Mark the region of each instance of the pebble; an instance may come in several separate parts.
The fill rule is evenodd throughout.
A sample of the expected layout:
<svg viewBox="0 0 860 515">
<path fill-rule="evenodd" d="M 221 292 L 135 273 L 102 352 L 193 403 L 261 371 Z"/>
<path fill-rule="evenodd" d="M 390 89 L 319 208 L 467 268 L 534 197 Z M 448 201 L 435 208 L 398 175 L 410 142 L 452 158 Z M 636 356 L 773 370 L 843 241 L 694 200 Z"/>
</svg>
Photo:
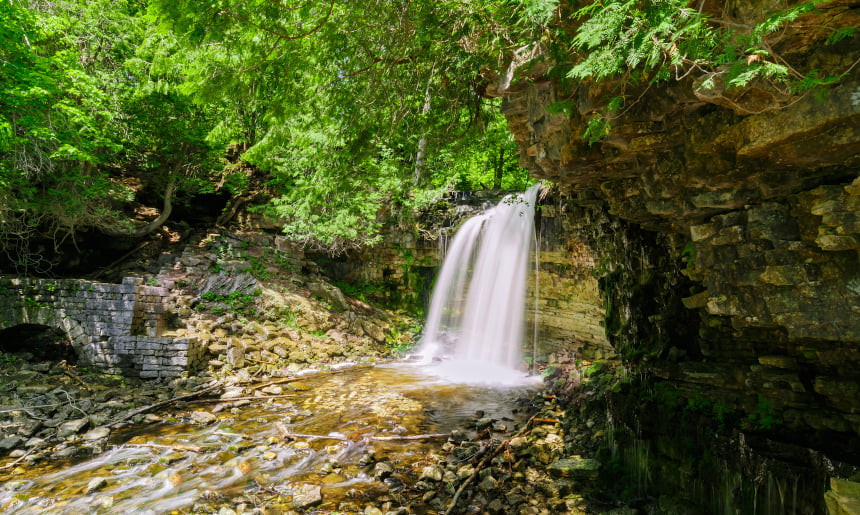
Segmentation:
<svg viewBox="0 0 860 515">
<path fill-rule="evenodd" d="M 57 436 L 63 438 L 76 434 L 89 424 L 89 418 L 82 418 L 80 419 L 75 419 L 64 422 L 59 425 Z"/>
<path fill-rule="evenodd" d="M 90 480 L 84 490 L 84 494 L 89 494 L 95 492 L 104 488 L 107 484 L 107 479 L 102 477 L 97 477 Z"/>
<path fill-rule="evenodd" d="M 429 465 L 424 467 L 421 471 L 419 478 L 421 480 L 429 479 L 435 481 L 441 481 L 443 477 L 444 473 L 444 469 L 438 465 Z"/>
<path fill-rule="evenodd" d="M 378 480 L 383 480 L 389 477 L 394 471 L 394 467 L 390 463 L 386 461 L 375 463 L 373 473 L 373 477 Z"/>
<path fill-rule="evenodd" d="M 293 507 L 298 510 L 302 510 L 321 503 L 323 498 L 322 499 L 321 487 L 317 485 L 303 484 L 295 488 L 293 492 Z"/>
<path fill-rule="evenodd" d="M 92 441 L 97 440 L 108 437 L 110 433 L 110 428 L 106 426 L 102 426 L 90 430 L 83 435 L 83 439 L 88 441 Z"/>
<path fill-rule="evenodd" d="M 193 422 L 199 424 L 209 424 L 217 421 L 217 416 L 209 412 L 203 411 L 195 411 L 190 414 L 190 417 Z"/>
<path fill-rule="evenodd" d="M 13 436 L 9 436 L 0 440 L 0 450 L 9 450 L 14 448 L 18 446 L 23 440 L 20 436 L 14 435 Z"/>
<path fill-rule="evenodd" d="M 245 396 L 245 392 L 243 387 L 237 386 L 232 386 L 224 389 L 224 391 L 220 397 L 222 399 L 231 399 Z"/>
<path fill-rule="evenodd" d="M 24 446 L 30 448 L 28 447 L 33 447 L 40 446 L 44 445 L 47 442 L 43 439 L 38 437 L 34 437 L 25 442 Z"/>
</svg>

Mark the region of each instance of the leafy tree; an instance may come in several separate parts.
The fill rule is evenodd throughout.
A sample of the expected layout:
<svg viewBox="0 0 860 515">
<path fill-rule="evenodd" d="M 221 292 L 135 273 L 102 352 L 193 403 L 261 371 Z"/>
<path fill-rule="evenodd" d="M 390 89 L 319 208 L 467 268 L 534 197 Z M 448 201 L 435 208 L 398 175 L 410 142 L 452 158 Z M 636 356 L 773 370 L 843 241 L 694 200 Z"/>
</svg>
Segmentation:
<svg viewBox="0 0 860 515">
<path fill-rule="evenodd" d="M 187 45 L 175 58 L 193 63 L 182 87 L 195 93 L 198 103 L 230 97 L 229 103 L 241 102 L 250 88 L 254 123 L 247 125 L 237 113 L 225 118 L 212 133 L 231 137 L 247 149 L 242 159 L 273 175 L 270 184 L 277 194 L 270 211 L 286 221 L 285 232 L 299 240 L 335 251 L 376 241 L 381 214 L 402 215 L 452 187 L 501 186 L 501 178 L 509 176 L 515 146 L 509 136 L 501 137 L 497 105 L 490 111 L 481 89 L 486 86 L 481 70 L 497 68 L 530 29 L 506 23 L 521 6 L 515 3 L 449 1 L 443 2 L 333 1 L 296 3 L 260 0 L 237 3 L 217 0 L 201 7 L 198 2 L 157 0 L 155 4 L 165 27 L 178 35 Z M 488 168 L 497 172 L 498 180 L 478 178 Z M 492 151 L 492 158 L 477 159 L 470 156 Z M 236 131 L 236 127 L 253 125 L 253 130 Z"/>
<path fill-rule="evenodd" d="M 838 80 L 795 70 L 773 51 L 769 34 L 814 11 L 819 0 L 793 2 L 752 28 L 710 18 L 688 0 L 602 0 L 598 2 L 561 2 L 557 0 L 413 0 L 409 1 L 283 0 L 93 0 L 11 0 L 0 5 L 0 240 L 25 271 L 42 269 L 48 264 L 26 247 L 40 237 L 57 243 L 72 240 L 81 229 L 94 228 L 108 233 L 141 236 L 158 227 L 169 215 L 174 195 L 189 197 L 227 187 L 236 195 L 251 187 L 246 171 L 254 166 L 274 200 L 266 209 L 284 221 L 286 233 L 303 242 L 336 251 L 376 241 L 383 216 L 408 220 L 411 211 L 452 188 L 524 188 L 531 179 L 517 165 L 516 148 L 487 89 L 501 74 L 509 82 L 512 62 L 527 54 L 539 60 L 562 82 L 602 82 L 611 93 L 595 110 L 584 136 L 596 142 L 611 130 L 611 121 L 636 101 L 639 92 L 657 82 L 679 80 L 693 73 L 722 78 L 732 88 L 760 79 L 796 91 Z M 122 178 L 136 174 L 165 196 L 161 217 L 135 229 L 120 210 L 134 198 Z M 826 42 L 854 36 L 854 27 L 833 27 Z M 564 98 L 549 109 L 573 115 L 573 102 Z M 221 154 L 228 147 L 241 154 L 241 164 L 226 163 Z"/>
<path fill-rule="evenodd" d="M 213 147 L 205 138 L 211 125 L 210 109 L 195 106 L 185 92 L 160 88 L 151 68 L 153 57 L 176 41 L 168 36 L 148 36 L 146 4 L 124 0 L 62 0 L 47 2 L 14 0 L 0 3 L 0 81 L 3 90 L 0 99 L 0 241 L 9 261 L 23 273 L 47 273 L 58 252 L 44 252 L 43 245 L 53 245 L 55 251 L 66 242 L 74 242 L 81 230 L 96 229 L 110 234 L 139 237 L 159 227 L 170 213 L 170 201 L 174 191 L 200 186 L 192 180 L 211 164 Z M 138 174 L 166 191 L 163 215 L 143 228 L 134 228 L 120 209 L 134 198 L 134 192 L 123 185 L 123 175 Z"/>
<path fill-rule="evenodd" d="M 0 4 L 0 83 L 4 84 L 0 105 L 0 212 L 2 247 L 25 271 L 43 271 L 49 264 L 43 257 L 29 250 L 30 243 L 39 235 L 47 235 L 57 242 L 74 237 L 77 227 L 103 224 L 109 212 L 110 200 L 123 198 L 127 193 L 99 169 L 99 165 L 123 147 L 115 127 L 117 123 L 116 111 L 111 108 L 113 100 L 101 81 L 102 77 L 88 73 L 88 68 L 97 60 L 104 60 L 108 52 L 102 53 L 104 40 L 83 37 L 76 19 L 64 13 L 65 4 L 26 5 L 14 0 Z"/>
</svg>

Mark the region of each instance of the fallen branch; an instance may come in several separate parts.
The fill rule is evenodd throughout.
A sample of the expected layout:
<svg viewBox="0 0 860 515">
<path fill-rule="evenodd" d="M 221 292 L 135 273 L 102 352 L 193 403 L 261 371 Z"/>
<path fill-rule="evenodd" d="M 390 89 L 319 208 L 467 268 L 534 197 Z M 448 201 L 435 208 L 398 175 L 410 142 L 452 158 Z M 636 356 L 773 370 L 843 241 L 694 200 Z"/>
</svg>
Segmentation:
<svg viewBox="0 0 860 515">
<path fill-rule="evenodd" d="M 366 441 L 406 441 L 429 440 L 447 438 L 451 436 L 448 432 L 444 434 L 432 434 L 410 435 L 400 435 L 378 436 L 371 436 L 363 438 Z"/>
<path fill-rule="evenodd" d="M 23 406 L 17 407 L 10 409 L 0 410 L 0 413 L 8 413 L 12 412 L 32 409 L 45 408 L 51 408 L 63 405 L 66 403 L 55 403 L 53 404 L 48 404 L 27 406 Z M 1 427 L 9 427 L 16 424 L 11 424 Z"/>
<path fill-rule="evenodd" d="M 83 388 L 88 391 L 91 391 L 91 387 L 85 382 L 75 373 L 67 366 L 65 365 L 65 361 L 62 362 L 63 368 L 63 373 L 75 381 Z"/>
<path fill-rule="evenodd" d="M 248 436 L 243 433 L 234 433 L 219 431 L 215 431 L 211 433 L 211 434 L 219 436 L 238 437 L 244 439 L 250 439 Z"/>
<path fill-rule="evenodd" d="M 230 403 L 236 401 L 248 401 L 265 400 L 296 396 L 296 394 L 282 394 L 278 395 L 258 396 L 252 396 L 240 397 L 225 399 L 217 398 L 219 399 L 201 399 L 189 401 L 186 403 L 190 404 L 213 403 Z"/>
<path fill-rule="evenodd" d="M 340 435 L 320 435 L 297 433 L 291 432 L 283 422 L 275 422 L 275 426 L 284 438 L 294 439 L 298 438 L 317 439 L 329 439 L 348 442 L 361 441 L 404 441 L 427 440 L 446 438 L 452 436 L 448 433 L 440 434 L 404 435 L 369 436 L 365 436 L 355 439 Z"/>
<path fill-rule="evenodd" d="M 16 465 L 27 458 L 31 454 L 46 446 L 44 445 L 40 446 L 35 446 L 31 448 L 26 453 L 15 460 L 7 464 L 0 467 L 0 470 L 4 470 L 12 467 Z"/>
<path fill-rule="evenodd" d="M 524 434 L 529 430 L 535 418 L 533 415 L 519 431 L 500 443 L 495 449 L 483 458 L 479 464 L 475 468 L 473 472 L 460 486 L 455 493 L 444 515 L 450 515 L 462 493 L 471 482 L 478 476 L 480 472 L 492 458 L 496 456 L 504 448 L 508 445 L 511 440 Z"/>
<path fill-rule="evenodd" d="M 149 443 L 129 443 L 124 445 L 128 447 L 140 447 L 160 449 L 167 449 L 177 451 L 186 451 L 198 453 L 204 449 L 198 446 L 179 444 L 169 445 L 165 445 Z"/>
<path fill-rule="evenodd" d="M 115 426 L 139 414 L 147 412 L 179 401 L 183 401 L 187 399 L 194 398 L 222 387 L 221 383 L 214 383 L 216 384 L 211 384 L 207 387 L 192 393 L 176 397 L 162 401 L 131 411 L 108 425 L 111 426 Z"/>
</svg>

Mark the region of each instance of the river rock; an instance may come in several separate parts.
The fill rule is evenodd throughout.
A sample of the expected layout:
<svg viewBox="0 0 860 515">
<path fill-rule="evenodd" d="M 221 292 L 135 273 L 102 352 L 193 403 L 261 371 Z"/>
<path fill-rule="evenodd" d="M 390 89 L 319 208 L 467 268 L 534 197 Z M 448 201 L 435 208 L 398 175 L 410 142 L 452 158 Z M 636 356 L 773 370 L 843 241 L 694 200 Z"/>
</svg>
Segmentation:
<svg viewBox="0 0 860 515">
<path fill-rule="evenodd" d="M 69 458 L 74 456 L 77 454 L 77 450 L 75 446 L 70 446 L 61 449 L 53 453 L 53 458 L 61 459 L 65 458 Z"/>
<path fill-rule="evenodd" d="M 245 394 L 244 388 L 239 386 L 231 386 L 233 387 L 228 387 L 224 389 L 224 391 L 220 397 L 220 399 L 232 399 L 244 396 Z"/>
<path fill-rule="evenodd" d="M 860 514 L 860 483 L 836 478 L 830 478 L 830 484 L 831 490 L 827 491 L 824 496 L 829 515 L 853 515 Z"/>
<path fill-rule="evenodd" d="M 481 431 L 485 429 L 493 427 L 494 419 L 487 417 L 482 417 L 475 422 L 477 431 Z"/>
<path fill-rule="evenodd" d="M 84 494 L 89 494 L 100 490 L 104 488 L 107 484 L 107 479 L 102 477 L 97 477 L 90 480 L 84 490 Z"/>
<path fill-rule="evenodd" d="M 190 414 L 190 417 L 193 422 L 199 424 L 209 424 L 217 421 L 217 416 L 211 413 L 204 411 L 195 411 Z"/>
<path fill-rule="evenodd" d="M 383 480 L 390 476 L 394 472 L 394 468 L 389 462 L 383 461 L 375 464 L 373 471 L 373 475 L 375 479 L 379 480 Z"/>
<path fill-rule="evenodd" d="M 239 347 L 231 347 L 227 349 L 226 356 L 226 362 L 234 368 L 240 368 L 245 365 L 245 361 L 244 350 Z"/>
<path fill-rule="evenodd" d="M 102 426 L 90 430 L 83 435 L 83 439 L 88 441 L 92 441 L 97 440 L 108 437 L 110 433 L 110 428 L 106 426 Z"/>
<path fill-rule="evenodd" d="M 441 481 L 444 475 L 444 470 L 441 466 L 437 465 L 428 465 L 421 470 L 420 477 L 421 480 L 429 479 L 435 481 Z"/>
<path fill-rule="evenodd" d="M 0 450 L 6 451 L 15 448 L 19 446 L 23 440 L 23 438 L 17 435 L 13 435 L 7 437 L 0 440 Z"/>
<path fill-rule="evenodd" d="M 498 481 L 491 475 L 487 475 L 478 485 L 481 490 L 490 494 L 495 493 L 499 488 Z"/>
<path fill-rule="evenodd" d="M 64 422 L 58 426 L 58 431 L 57 435 L 62 438 L 76 434 L 89 424 L 89 418 L 82 418 L 80 419 L 75 419 Z"/>
<path fill-rule="evenodd" d="M 316 485 L 304 484 L 298 486 L 293 492 L 293 507 L 298 510 L 301 510 L 321 503 L 322 501 L 321 487 Z"/>
<path fill-rule="evenodd" d="M 27 385 L 18 386 L 16 391 L 19 395 L 24 396 L 38 395 L 45 394 L 54 389 L 54 387 L 49 385 L 39 384 L 33 384 Z"/>
<path fill-rule="evenodd" d="M 599 469 L 599 461 L 578 456 L 572 456 L 554 462 L 549 466 L 548 470 L 550 474 L 556 477 L 569 477 L 574 479 L 591 480 L 596 479 Z"/>
<path fill-rule="evenodd" d="M 43 427 L 42 421 L 36 420 L 31 420 L 18 424 L 18 434 L 22 436 L 29 437 L 35 434 L 39 430 Z"/>
</svg>

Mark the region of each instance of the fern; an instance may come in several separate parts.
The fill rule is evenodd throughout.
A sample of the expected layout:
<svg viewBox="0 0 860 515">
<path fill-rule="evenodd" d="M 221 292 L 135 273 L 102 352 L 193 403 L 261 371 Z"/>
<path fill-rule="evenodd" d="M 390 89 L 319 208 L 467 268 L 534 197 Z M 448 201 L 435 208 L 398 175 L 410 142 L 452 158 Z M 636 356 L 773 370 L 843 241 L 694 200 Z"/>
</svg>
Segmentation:
<svg viewBox="0 0 860 515">
<path fill-rule="evenodd" d="M 745 33 L 739 32 L 735 27 L 709 23 L 707 17 L 689 6 L 689 0 L 601 0 L 582 7 L 573 13 L 573 18 L 582 22 L 572 40 L 578 60 L 566 74 L 569 79 L 598 81 L 617 80 L 616 91 L 624 92 L 626 87 L 684 76 L 694 69 L 713 72 L 725 70 L 724 80 L 729 88 L 741 88 L 760 78 L 781 84 L 796 92 L 831 84 L 839 77 L 820 77 L 816 71 L 802 77 L 792 72 L 788 65 L 773 58 L 766 37 L 815 9 L 823 0 L 810 0 L 772 13 L 763 21 Z M 612 106 L 590 120 L 583 137 L 592 143 L 604 137 L 608 128 L 607 113 L 621 109 L 624 98 L 616 97 Z M 854 36 L 856 27 L 844 27 L 833 31 L 825 42 L 832 44 Z M 707 80 L 701 87 L 713 87 L 713 80 Z"/>
</svg>

